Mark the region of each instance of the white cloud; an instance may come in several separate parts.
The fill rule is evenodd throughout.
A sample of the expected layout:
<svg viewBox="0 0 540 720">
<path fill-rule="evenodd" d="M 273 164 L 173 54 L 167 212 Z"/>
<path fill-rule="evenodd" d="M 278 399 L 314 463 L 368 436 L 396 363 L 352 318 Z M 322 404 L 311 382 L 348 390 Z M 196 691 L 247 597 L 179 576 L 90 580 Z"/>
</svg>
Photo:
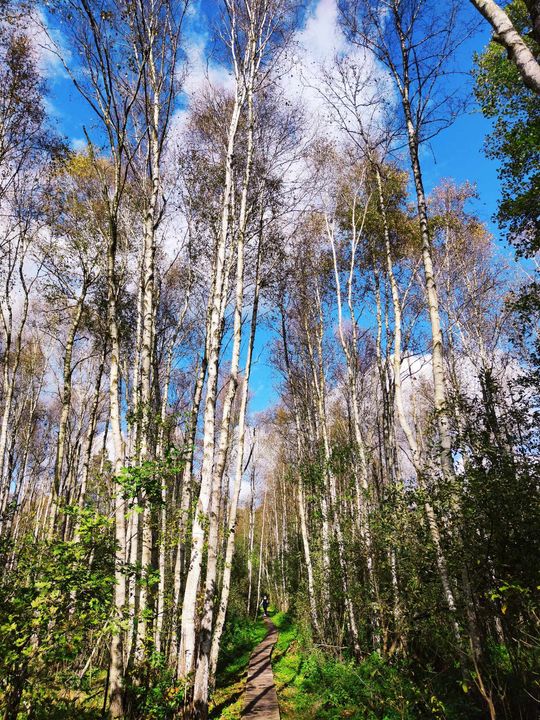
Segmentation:
<svg viewBox="0 0 540 720">
<path fill-rule="evenodd" d="M 70 142 L 72 148 L 75 152 L 79 152 L 81 153 L 86 151 L 88 147 L 87 139 L 83 138 L 72 138 Z"/>
<path fill-rule="evenodd" d="M 374 111 L 374 105 L 370 107 L 370 102 L 383 93 L 388 97 L 391 92 L 386 77 L 371 54 L 349 43 L 340 27 L 337 0 L 313 0 L 303 27 L 297 31 L 288 59 L 291 67 L 284 81 L 284 88 L 290 99 L 303 105 L 320 134 L 337 141 L 344 136 L 343 126 L 353 130 L 357 124 L 354 105 L 364 115 L 363 122 L 372 126 L 375 113 L 379 119 L 381 110 Z M 332 105 L 334 100 L 340 107 L 340 119 Z"/>
<path fill-rule="evenodd" d="M 297 38 L 302 48 L 308 52 L 312 61 L 317 60 L 321 62 L 332 59 L 336 52 L 344 50 L 347 44 L 338 22 L 338 12 L 336 0 L 319 0 L 312 9 L 303 29 L 297 34 Z"/>
<path fill-rule="evenodd" d="M 192 97 L 207 87 L 234 90 L 234 78 L 232 72 L 225 66 L 214 62 L 209 58 L 207 50 L 207 35 L 192 35 L 185 48 L 187 59 L 187 73 L 184 85 L 184 89 L 188 97 Z"/>
<path fill-rule="evenodd" d="M 39 70 L 46 79 L 51 80 L 68 77 L 60 56 L 61 55 L 65 62 L 69 62 L 71 55 L 64 38 L 60 30 L 49 25 L 45 16 L 41 10 L 35 10 L 24 17 L 24 23 L 22 29 L 31 41 L 36 57 Z"/>
</svg>

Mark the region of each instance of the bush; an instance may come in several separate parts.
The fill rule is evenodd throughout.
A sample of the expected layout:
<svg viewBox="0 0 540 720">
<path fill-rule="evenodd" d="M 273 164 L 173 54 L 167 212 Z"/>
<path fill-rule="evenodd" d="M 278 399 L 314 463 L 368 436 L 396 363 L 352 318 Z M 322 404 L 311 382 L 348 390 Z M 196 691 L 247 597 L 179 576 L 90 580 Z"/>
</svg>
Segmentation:
<svg viewBox="0 0 540 720">
<path fill-rule="evenodd" d="M 78 696 L 74 688 L 55 705 L 55 690 L 67 681 L 77 684 L 79 671 L 97 643 L 102 643 L 108 634 L 112 589 L 114 584 L 113 553 L 109 519 L 91 511 L 85 512 L 80 518 L 79 541 L 48 540 L 36 542 L 32 536 L 24 538 L 16 550 L 16 558 L 9 563 L 0 557 L 1 566 L 6 568 L 0 578 L 0 705 L 7 720 L 18 717 L 19 708 L 24 707 L 35 717 L 41 717 L 39 709 L 43 705 L 45 717 L 68 717 Z M 0 555 L 8 556 L 9 551 L 8 547 L 0 549 Z"/>
<path fill-rule="evenodd" d="M 171 720 L 182 706 L 184 699 L 184 687 L 177 682 L 174 671 L 168 667 L 165 656 L 159 653 L 153 653 L 145 664 L 139 667 L 136 672 L 132 674 L 131 681 L 126 689 L 128 700 L 128 716 L 134 720 Z"/>
<path fill-rule="evenodd" d="M 381 718 L 385 720 L 412 719 L 416 717 L 415 710 L 418 699 L 418 691 L 398 666 L 392 666 L 385 661 L 375 652 L 360 663 L 353 661 L 339 661 L 327 658 L 321 652 L 311 653 L 303 665 L 302 691 L 317 695 L 322 706 L 317 717 L 324 718 L 336 717 L 336 711 L 342 711 L 344 717 L 372 720 Z"/>
</svg>

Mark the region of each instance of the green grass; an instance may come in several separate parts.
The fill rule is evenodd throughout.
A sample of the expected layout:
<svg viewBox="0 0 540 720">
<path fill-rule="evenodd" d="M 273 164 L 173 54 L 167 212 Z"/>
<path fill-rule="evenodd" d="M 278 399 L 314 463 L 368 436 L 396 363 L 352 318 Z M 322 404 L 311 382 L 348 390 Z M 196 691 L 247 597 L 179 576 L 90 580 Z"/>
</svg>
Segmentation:
<svg viewBox="0 0 540 720">
<path fill-rule="evenodd" d="M 311 646 L 309 640 L 288 615 L 279 612 L 273 619 L 279 631 L 279 638 L 273 655 L 273 666 L 282 720 L 337 720 L 341 718 L 352 720 L 416 720 L 419 716 L 414 712 L 417 701 L 417 690 L 400 669 L 387 663 L 376 652 L 359 663 L 352 660 L 339 660 L 325 655 L 319 650 Z M 430 716 L 436 718 L 437 714 Z"/>
<path fill-rule="evenodd" d="M 278 629 L 278 639 L 272 656 L 273 669 L 282 720 L 291 720 L 300 717 L 310 720 L 317 717 L 316 712 L 318 708 L 317 698 L 306 694 L 301 687 L 304 679 L 303 668 L 305 660 L 305 650 L 301 648 L 302 640 L 299 628 L 286 613 L 277 613 L 271 618 Z"/>
<path fill-rule="evenodd" d="M 312 644 L 308 633 L 286 613 L 278 612 L 270 615 L 278 630 L 278 638 L 272 656 L 273 669 L 282 720 L 425 720 L 471 720 L 477 716 L 471 707 L 460 706 L 451 687 L 452 679 L 447 677 L 446 688 L 438 688 L 421 678 L 415 679 L 410 667 L 404 662 L 386 660 L 376 653 L 366 656 L 360 663 L 350 659 L 338 659 L 326 655 Z M 241 716 L 247 669 L 251 652 L 266 635 L 266 628 L 261 619 L 256 622 L 234 616 L 227 625 L 218 671 L 217 688 L 214 694 L 210 716 L 212 720 L 239 720 Z"/>
</svg>

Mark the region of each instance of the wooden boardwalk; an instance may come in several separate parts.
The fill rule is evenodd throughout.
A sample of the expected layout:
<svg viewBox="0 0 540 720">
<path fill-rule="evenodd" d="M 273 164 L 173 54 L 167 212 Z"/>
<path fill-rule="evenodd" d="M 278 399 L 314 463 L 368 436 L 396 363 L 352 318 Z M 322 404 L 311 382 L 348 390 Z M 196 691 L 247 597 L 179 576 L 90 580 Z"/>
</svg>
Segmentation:
<svg viewBox="0 0 540 720">
<path fill-rule="evenodd" d="M 273 648 L 277 640 L 277 629 L 269 618 L 265 618 L 265 622 L 268 628 L 268 633 L 264 640 L 259 644 L 253 652 L 249 664 L 245 695 L 245 703 L 242 718 L 249 720 L 280 720 L 278 701 L 271 664 L 271 656 Z"/>
</svg>

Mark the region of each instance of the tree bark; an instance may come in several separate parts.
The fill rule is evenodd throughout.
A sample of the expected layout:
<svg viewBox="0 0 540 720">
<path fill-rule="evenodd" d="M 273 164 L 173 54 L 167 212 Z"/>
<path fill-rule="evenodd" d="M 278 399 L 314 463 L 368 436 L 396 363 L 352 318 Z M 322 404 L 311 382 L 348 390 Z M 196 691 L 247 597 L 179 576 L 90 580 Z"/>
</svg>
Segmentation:
<svg viewBox="0 0 540 720">
<path fill-rule="evenodd" d="M 211 501 L 204 605 L 200 626 L 199 650 L 194 685 L 193 709 L 195 717 L 205 720 L 208 712 L 208 692 L 210 677 L 210 661 L 212 638 L 212 628 L 216 590 L 219 531 L 219 512 L 221 489 L 230 439 L 232 406 L 235 398 L 238 385 L 239 363 L 242 338 L 242 317 L 244 298 L 245 240 L 248 218 L 248 192 L 250 184 L 253 149 L 254 118 L 253 97 L 256 68 L 256 49 L 254 28 L 250 27 L 248 59 L 249 74 L 246 80 L 245 92 L 247 107 L 247 139 L 246 156 L 238 223 L 236 250 L 237 255 L 236 278 L 236 291 L 233 332 L 233 345 L 230 372 L 226 396 L 223 405 L 219 444 L 214 464 Z M 245 406 L 243 412 L 245 422 Z"/>
<path fill-rule="evenodd" d="M 493 0 L 469 0 L 472 4 L 492 26 L 495 34 L 494 39 L 506 49 L 509 57 L 515 64 L 525 85 L 536 94 L 540 96 L 540 64 L 522 37 L 515 28 L 506 12 Z"/>
<path fill-rule="evenodd" d="M 369 205 L 369 198 L 364 209 L 359 228 L 357 228 L 356 196 L 353 204 L 352 225 L 351 256 L 347 281 L 347 302 L 351 321 L 352 335 L 350 344 L 345 336 L 343 318 L 341 282 L 337 256 L 334 232 L 334 223 L 325 215 L 326 233 L 331 244 L 338 313 L 338 332 L 347 367 L 347 386 L 351 404 L 357 465 L 355 476 L 357 523 L 366 551 L 366 569 L 371 601 L 374 607 L 377 600 L 377 584 L 374 569 L 372 542 L 369 515 L 369 485 L 365 444 L 362 434 L 356 372 L 357 368 L 356 348 L 358 347 L 357 326 L 353 303 L 353 281 L 356 263 L 356 254 L 359 238 L 362 234 Z M 380 644 L 379 629 L 379 619 L 374 611 L 375 629 L 373 640 L 376 647 Z M 360 479 L 360 487 L 357 486 Z"/>
<path fill-rule="evenodd" d="M 61 410 L 57 441 L 55 465 L 52 492 L 52 500 L 49 531 L 50 536 L 53 536 L 60 497 L 67 425 L 71 406 L 72 384 L 72 358 L 76 335 L 78 330 L 83 311 L 87 289 L 85 284 L 73 310 L 72 320 L 69 328 L 65 346 L 63 369 L 63 385 L 61 399 Z"/>
<path fill-rule="evenodd" d="M 180 647 L 177 668 L 178 677 L 186 678 L 193 668 L 195 657 L 195 629 L 197 592 L 202 566 L 205 535 L 205 526 L 208 515 L 212 485 L 215 438 L 215 412 L 219 359 L 222 337 L 222 321 L 224 309 L 223 292 L 227 243 L 230 225 L 230 210 L 233 179 L 233 158 L 240 115 L 244 100 L 237 89 L 228 132 L 228 142 L 225 166 L 225 181 L 222 206 L 221 229 L 217 244 L 215 258 L 213 290 L 209 300 L 210 306 L 208 330 L 208 346 L 207 385 L 203 423 L 203 456 L 200 491 L 192 526 L 192 539 L 190 565 L 186 581 L 182 610 Z"/>
<path fill-rule="evenodd" d="M 107 265 L 108 299 L 108 318 L 110 345 L 109 392 L 110 424 L 113 440 L 113 456 L 112 460 L 114 471 L 113 482 L 116 486 L 114 494 L 116 551 L 115 556 L 115 585 L 113 605 L 116 624 L 111 641 L 109 679 L 109 713 L 113 719 L 124 717 L 123 689 L 124 671 L 123 647 L 124 643 L 124 633 L 121 626 L 126 602 L 126 576 L 124 570 L 126 556 L 125 503 L 121 486 L 118 481 L 123 466 L 124 456 L 124 448 L 121 425 L 121 411 L 119 397 L 119 374 L 120 346 L 117 315 L 117 283 L 116 268 L 117 228 L 115 220 L 116 211 L 112 211 L 109 221 L 110 233 L 108 248 Z"/>
<path fill-rule="evenodd" d="M 300 471 L 298 477 L 297 499 L 304 556 L 306 565 L 311 621 L 317 635 L 321 637 L 321 628 L 319 620 L 315 590 L 314 576 L 307 521 L 303 479 Z M 281 325 L 285 364 L 289 385 L 289 390 L 292 396 L 296 435 L 297 462 L 300 463 L 302 457 L 301 430 L 300 416 L 296 394 L 293 386 L 284 309 L 280 306 Z"/>
<path fill-rule="evenodd" d="M 411 453 L 411 458 L 420 487 L 424 489 L 424 474 L 426 470 L 415 436 L 409 424 L 404 405 L 401 378 L 401 348 L 402 318 L 401 303 L 398 287 L 393 270 L 393 264 L 388 223 L 381 176 L 379 168 L 375 166 L 379 203 L 383 224 L 385 244 L 386 268 L 390 284 L 394 314 L 394 395 L 398 419 L 407 440 Z M 455 600 L 450 581 L 446 559 L 441 543 L 440 534 L 434 508 L 426 496 L 424 503 L 427 521 L 435 551 L 436 561 L 447 606 L 451 615 L 454 634 L 457 643 L 461 646 L 461 633 L 455 616 L 457 609 Z"/>
<path fill-rule="evenodd" d="M 251 606 L 253 571 L 254 532 L 255 526 L 255 515 L 254 511 L 255 493 L 255 469 L 253 468 L 251 473 L 250 482 L 250 496 L 249 519 L 248 553 L 247 558 L 248 582 L 247 610 L 247 614 L 251 616 Z"/>
<path fill-rule="evenodd" d="M 256 332 L 260 285 L 260 262 L 262 237 L 259 237 L 258 253 L 256 270 L 255 285 L 249 337 L 237 427 L 238 438 L 233 490 L 229 515 L 224 568 L 219 607 L 212 639 L 210 654 L 210 666 L 209 673 L 211 686 L 214 681 L 222 632 L 224 625 L 228 606 L 231 578 L 232 564 L 235 546 L 237 510 L 244 469 L 244 451 L 247 407 L 249 392 L 249 382 L 252 358 Z"/>
</svg>

